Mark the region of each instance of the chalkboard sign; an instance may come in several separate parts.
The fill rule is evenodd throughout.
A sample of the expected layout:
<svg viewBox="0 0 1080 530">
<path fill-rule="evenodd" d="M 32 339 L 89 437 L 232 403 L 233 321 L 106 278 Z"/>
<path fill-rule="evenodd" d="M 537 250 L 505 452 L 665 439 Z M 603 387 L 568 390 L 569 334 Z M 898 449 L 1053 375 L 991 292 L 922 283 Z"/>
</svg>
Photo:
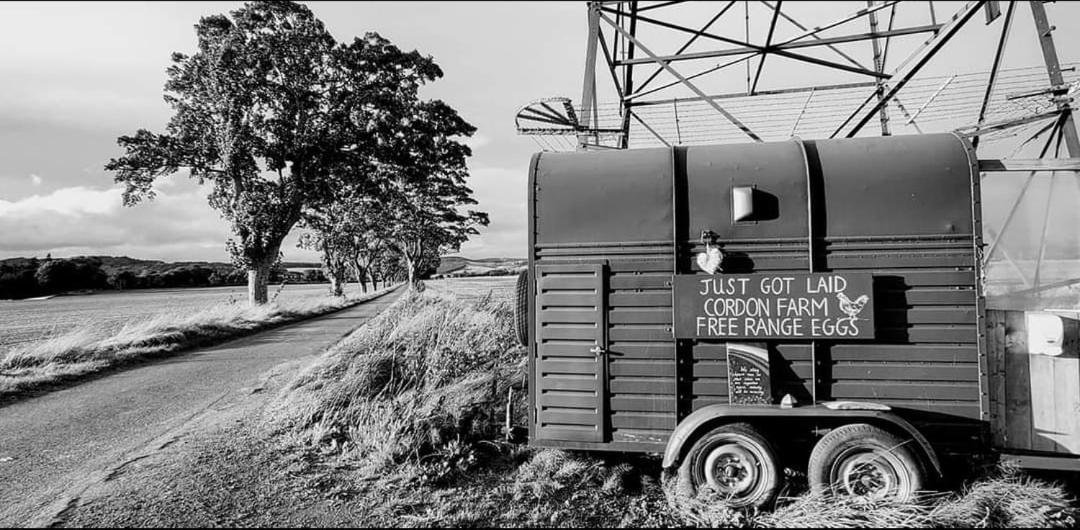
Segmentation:
<svg viewBox="0 0 1080 530">
<path fill-rule="evenodd" d="M 679 339 L 828 339 L 832 340 L 873 339 L 874 329 L 872 275 L 868 273 L 803 273 L 799 274 L 753 274 L 677 275 L 673 278 L 674 292 L 674 336 Z"/>
<path fill-rule="evenodd" d="M 728 343 L 727 348 L 729 401 L 733 405 L 759 405 L 772 403 L 772 394 L 768 353 L 764 344 L 734 344 Z"/>
</svg>

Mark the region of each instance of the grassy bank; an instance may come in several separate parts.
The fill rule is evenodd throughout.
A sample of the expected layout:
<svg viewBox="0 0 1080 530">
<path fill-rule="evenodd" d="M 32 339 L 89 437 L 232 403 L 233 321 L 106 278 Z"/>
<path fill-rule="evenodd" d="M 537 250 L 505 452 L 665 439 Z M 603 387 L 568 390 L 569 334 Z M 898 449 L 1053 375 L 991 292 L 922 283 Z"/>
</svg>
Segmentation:
<svg viewBox="0 0 1080 530">
<path fill-rule="evenodd" d="M 322 359 L 290 384 L 280 406 L 296 443 L 303 447 L 324 450 L 374 473 L 402 465 L 421 475 L 446 476 L 475 460 L 476 442 L 498 438 L 505 418 L 507 399 L 515 386 L 518 390 L 512 413 L 523 414 L 523 384 L 525 368 L 523 349 L 514 345 L 510 304 L 486 296 L 471 304 L 451 296 L 434 293 L 410 293 L 326 353 Z"/>
<path fill-rule="evenodd" d="M 195 347 L 211 345 L 283 324 L 324 314 L 349 307 L 388 292 L 384 290 L 359 297 L 307 299 L 273 302 L 257 307 L 249 307 L 242 303 L 222 304 L 206 308 L 181 310 L 128 321 L 117 326 L 87 324 L 69 332 L 29 344 L 15 346 L 0 356 L 0 399 L 17 397 L 26 392 L 42 390 L 56 384 L 73 380 L 142 360 L 169 355 Z"/>
<path fill-rule="evenodd" d="M 962 491 L 928 495 L 916 504 L 866 503 L 807 495 L 805 483 L 795 473 L 773 511 L 753 514 L 735 513 L 718 508 L 707 496 L 694 499 L 678 498 L 663 475 L 658 458 L 644 455 L 608 455 L 532 449 L 507 440 L 502 428 L 509 403 L 514 425 L 524 425 L 525 351 L 514 343 L 509 302 L 486 296 L 456 296 L 446 283 L 406 297 L 327 352 L 321 361 L 297 377 L 279 396 L 274 412 L 289 474 L 316 485 L 351 524 L 383 526 L 501 526 L 610 527 L 614 526 L 861 527 L 1007 527 L 1020 526 L 1069 527 L 1077 525 L 1076 504 L 1062 485 L 1026 476 L 1015 470 L 1001 469 L 967 485 Z"/>
</svg>

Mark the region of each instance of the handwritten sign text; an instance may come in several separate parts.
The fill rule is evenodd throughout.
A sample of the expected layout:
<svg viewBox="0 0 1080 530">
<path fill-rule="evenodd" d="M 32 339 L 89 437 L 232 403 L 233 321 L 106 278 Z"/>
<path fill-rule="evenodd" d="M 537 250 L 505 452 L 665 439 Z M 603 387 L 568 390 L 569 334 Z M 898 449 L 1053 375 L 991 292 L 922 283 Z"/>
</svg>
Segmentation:
<svg viewBox="0 0 1080 530">
<path fill-rule="evenodd" d="M 689 339 L 866 339 L 874 337 L 872 275 L 864 273 L 804 273 L 800 274 L 706 275 L 676 275 L 674 279 L 675 337 Z"/>
</svg>

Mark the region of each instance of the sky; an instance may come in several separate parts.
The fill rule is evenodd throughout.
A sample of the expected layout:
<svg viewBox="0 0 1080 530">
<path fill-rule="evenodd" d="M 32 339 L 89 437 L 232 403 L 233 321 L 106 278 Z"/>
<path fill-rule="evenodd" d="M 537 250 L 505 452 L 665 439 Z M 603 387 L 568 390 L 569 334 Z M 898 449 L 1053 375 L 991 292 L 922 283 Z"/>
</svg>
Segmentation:
<svg viewBox="0 0 1080 530">
<path fill-rule="evenodd" d="M 235 10 L 240 2 L 2 2 L 0 8 L 0 186 L 0 258 L 19 256 L 127 255 L 145 259 L 226 261 L 227 224 L 206 203 L 206 192 L 181 173 L 159 182 L 157 199 L 131 207 L 121 206 L 120 188 L 102 166 L 121 153 L 115 138 L 142 128 L 161 131 L 172 113 L 161 97 L 170 53 L 194 49 L 193 26 L 201 16 Z M 538 97 L 580 91 L 585 33 L 584 2 L 521 3 L 312 2 L 308 4 L 339 42 L 374 30 L 401 47 L 432 55 L 446 76 L 424 89 L 424 97 L 444 99 L 479 130 L 468 142 L 473 149 L 469 183 L 482 210 L 490 214 L 492 224 L 460 249 L 468 257 L 524 257 L 526 244 L 526 171 L 531 154 L 539 149 L 531 139 L 516 135 L 513 117 L 519 107 Z M 285 260 L 317 260 L 317 254 L 296 248 L 294 233 L 282 247 Z"/>
<path fill-rule="evenodd" d="M 170 53 L 192 51 L 195 41 L 193 26 L 201 16 L 228 12 L 242 5 L 238 2 L 1 2 L 0 13 L 0 258 L 20 256 L 126 255 L 145 259 L 226 261 L 227 224 L 206 203 L 206 191 L 181 173 L 158 182 L 158 199 L 131 207 L 121 206 L 120 188 L 102 167 L 111 158 L 121 155 L 115 139 L 141 128 L 162 131 L 171 113 L 161 96 Z M 526 171 L 531 154 L 539 149 L 531 138 L 516 135 L 513 117 L 522 104 L 547 96 L 566 96 L 580 100 L 586 33 L 586 3 L 571 2 L 307 2 L 339 41 L 374 30 L 401 47 L 432 55 L 446 76 L 424 89 L 424 97 L 444 99 L 479 130 L 468 142 L 473 147 L 469 181 L 482 210 L 490 213 L 491 225 L 462 246 L 460 254 L 474 258 L 526 256 Z M 1080 4 L 1049 5 L 1064 61 L 1075 60 L 1080 38 Z M 987 57 L 986 42 L 995 36 L 988 28 L 983 37 L 960 42 L 955 56 L 931 66 L 939 71 L 979 71 L 989 67 L 970 64 L 969 56 Z M 1015 37 L 1010 42 L 1010 57 L 1026 65 L 1041 64 L 1035 39 Z M 831 19 L 865 3 L 796 6 Z M 287 261 L 318 259 L 315 253 L 296 248 L 294 233 L 281 248 Z M 1030 26 L 1030 12 L 1023 5 L 1016 24 Z M 951 14 L 957 7 L 948 5 L 939 10 Z M 782 81 L 784 69 L 770 75 Z M 699 25 L 691 12 L 687 24 Z M 676 43 L 655 43 L 658 49 Z"/>
</svg>

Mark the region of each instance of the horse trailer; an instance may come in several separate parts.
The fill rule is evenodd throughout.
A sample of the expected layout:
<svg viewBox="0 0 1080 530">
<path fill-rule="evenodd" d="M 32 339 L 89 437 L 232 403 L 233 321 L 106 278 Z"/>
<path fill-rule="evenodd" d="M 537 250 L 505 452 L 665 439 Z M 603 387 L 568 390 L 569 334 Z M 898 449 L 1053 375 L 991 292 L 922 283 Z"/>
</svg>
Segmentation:
<svg viewBox="0 0 1080 530">
<path fill-rule="evenodd" d="M 529 266 L 518 282 L 518 333 L 529 354 L 529 433 L 532 446 L 663 454 L 663 466 L 677 472 L 679 488 L 691 494 L 705 484 L 727 497 L 731 506 L 763 506 L 776 495 L 784 467 L 806 470 L 812 488 L 859 496 L 906 498 L 983 457 L 1006 458 L 1026 467 L 1080 470 L 1080 371 L 1077 321 L 1054 313 L 987 309 L 983 288 L 980 163 L 970 142 L 955 134 L 871 138 L 536 154 L 529 169 Z"/>
</svg>

